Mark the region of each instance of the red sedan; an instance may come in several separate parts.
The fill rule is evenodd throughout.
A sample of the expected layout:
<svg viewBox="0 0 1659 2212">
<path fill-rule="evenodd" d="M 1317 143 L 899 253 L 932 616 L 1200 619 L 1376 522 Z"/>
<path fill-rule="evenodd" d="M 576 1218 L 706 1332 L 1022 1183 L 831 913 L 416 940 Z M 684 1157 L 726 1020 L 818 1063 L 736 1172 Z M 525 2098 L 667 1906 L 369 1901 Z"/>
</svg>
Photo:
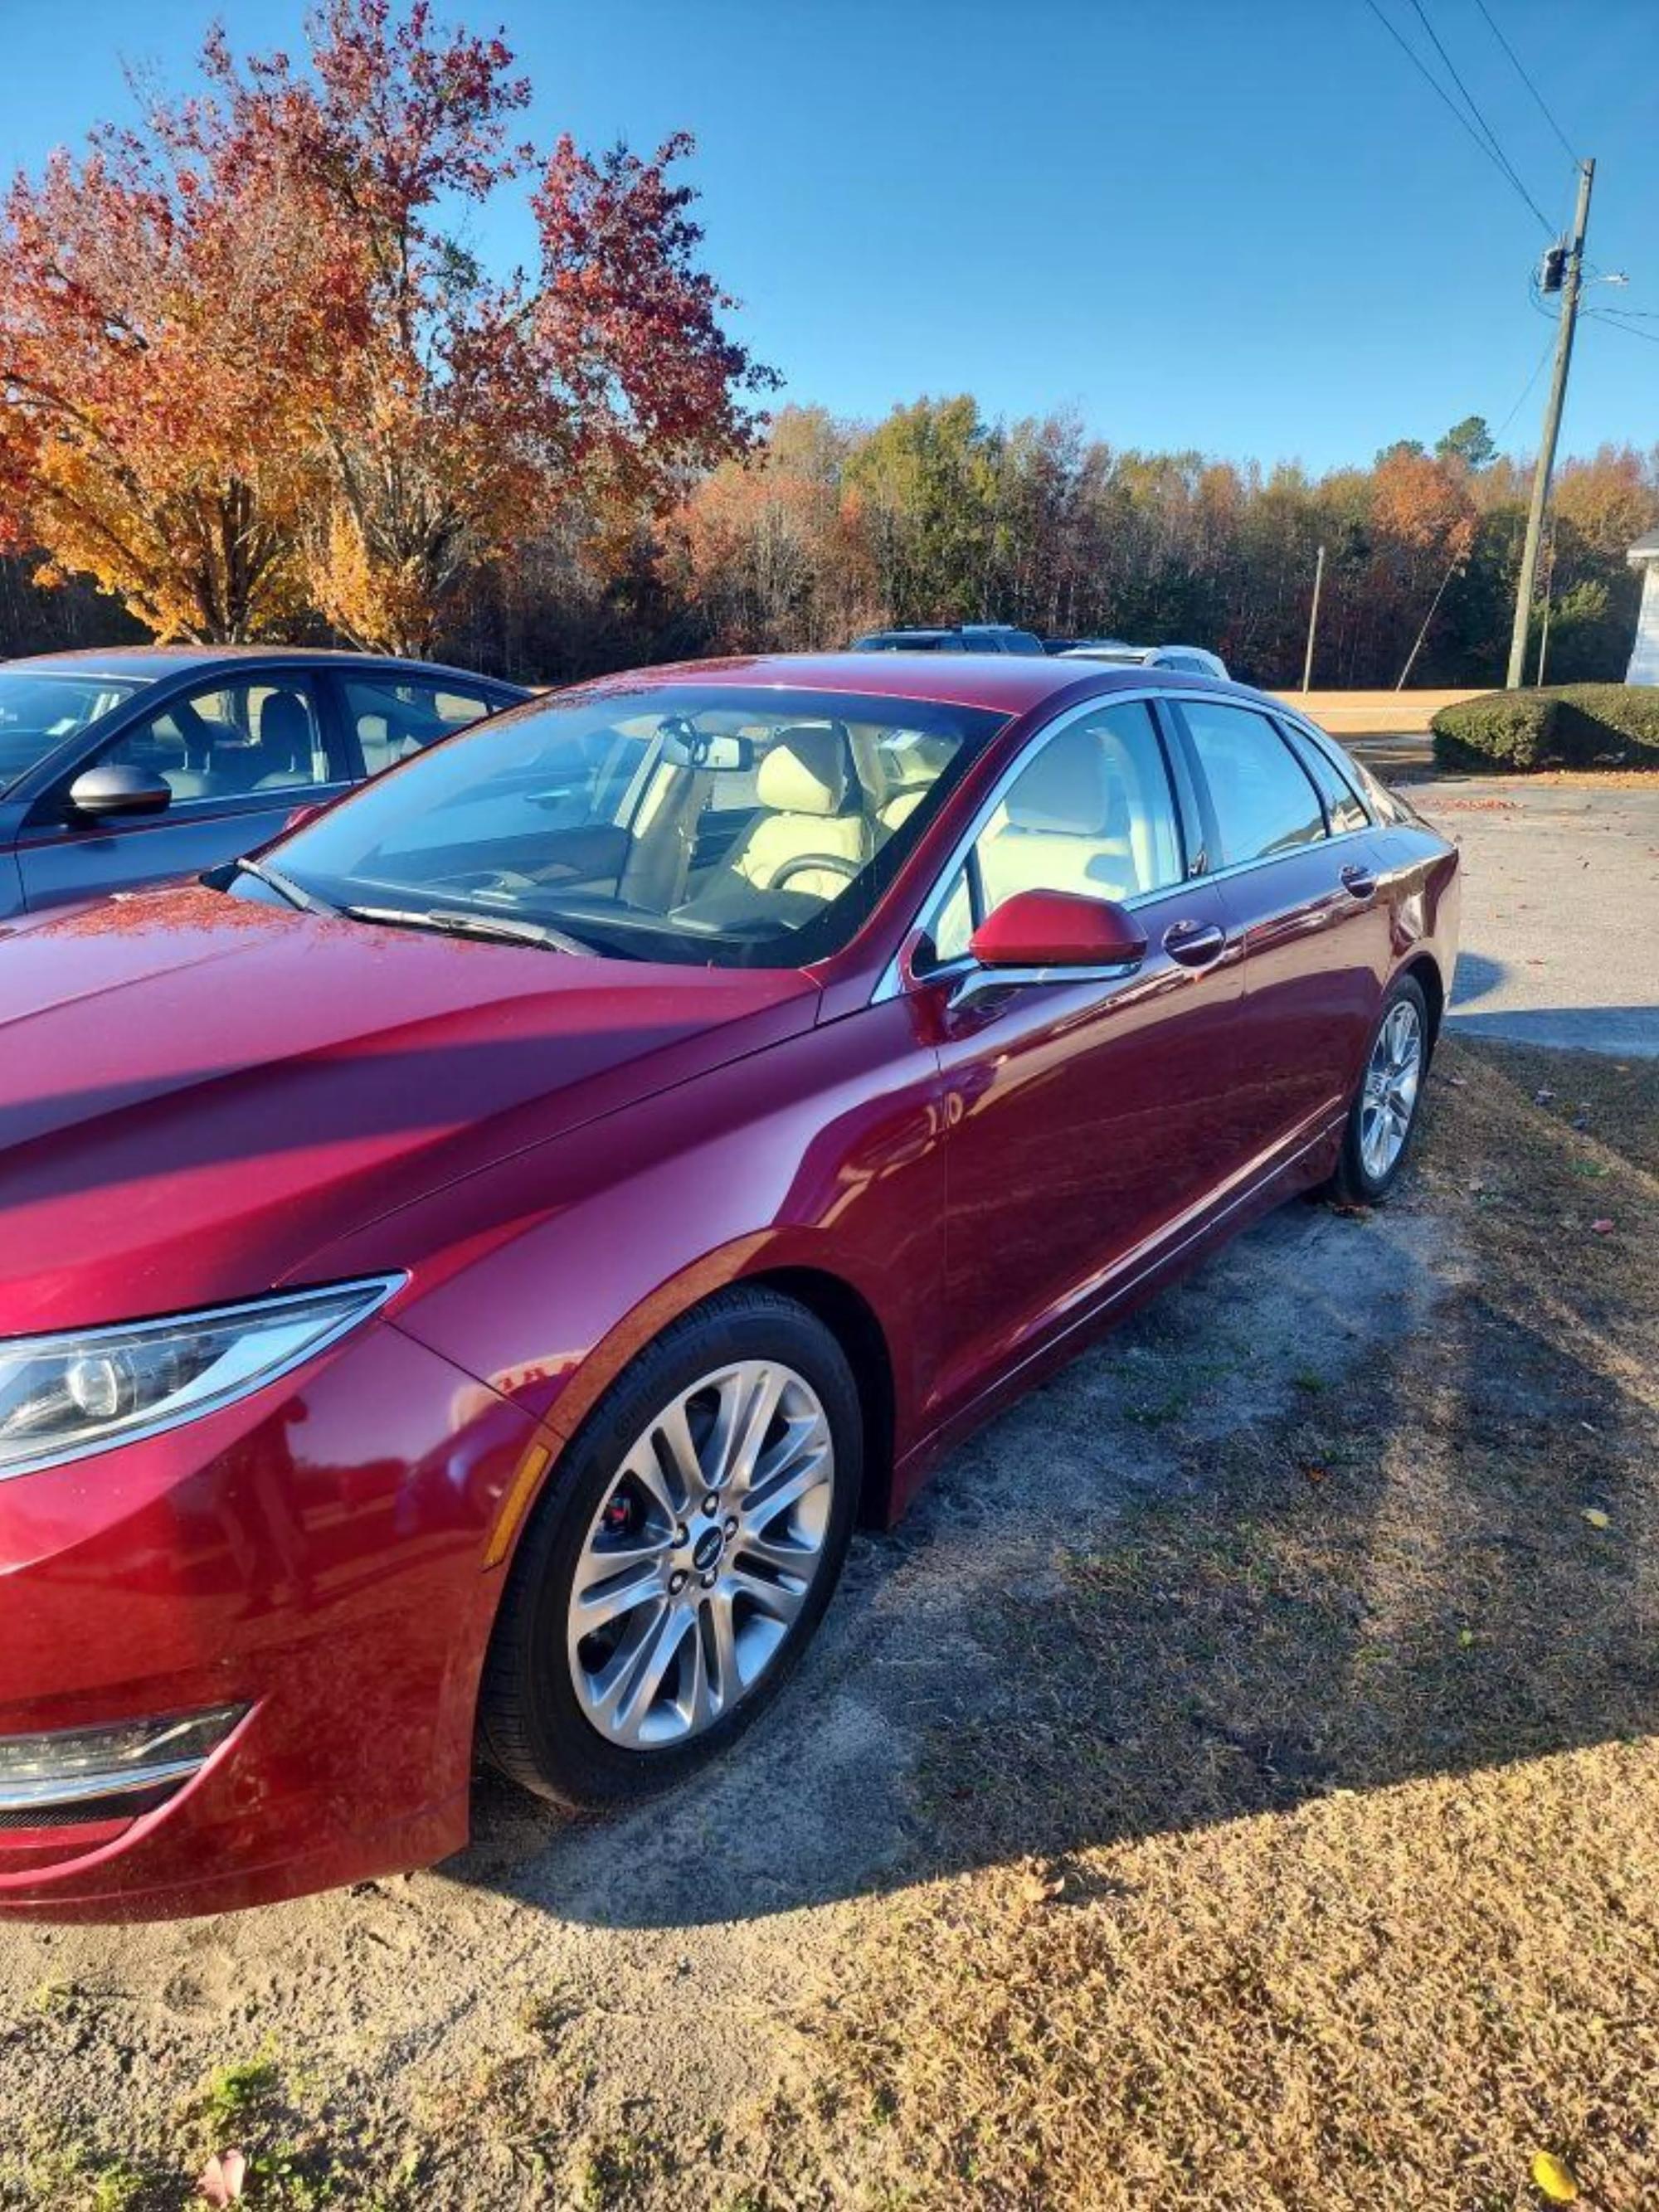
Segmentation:
<svg viewBox="0 0 1659 2212">
<path fill-rule="evenodd" d="M 943 1447 L 1254 1215 L 1310 1187 L 1375 1201 L 1398 1174 L 1453 969 L 1456 854 L 1310 725 L 1261 695 L 1200 678 L 1053 659 L 843 655 L 657 668 L 532 702 L 417 758 L 198 884 L 11 923 L 0 941 L 0 1913 L 109 1918 L 219 1911 L 435 1860 L 464 1843 L 474 1752 L 561 1803 L 604 1807 L 659 1789 L 726 1749 L 775 1693 L 828 1606 L 854 1521 L 890 1523 Z"/>
</svg>

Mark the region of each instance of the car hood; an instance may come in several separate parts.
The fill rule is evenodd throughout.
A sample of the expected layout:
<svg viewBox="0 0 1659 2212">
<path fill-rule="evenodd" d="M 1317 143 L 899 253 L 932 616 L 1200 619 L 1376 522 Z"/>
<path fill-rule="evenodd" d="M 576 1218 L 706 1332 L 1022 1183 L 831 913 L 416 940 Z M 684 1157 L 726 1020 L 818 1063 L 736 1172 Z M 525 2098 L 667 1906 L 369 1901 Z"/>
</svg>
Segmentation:
<svg viewBox="0 0 1659 2212">
<path fill-rule="evenodd" d="M 191 888 L 61 910 L 0 930 L 0 1334 L 88 1325 L 230 1300 L 306 1274 L 307 1259 L 368 1222 L 470 1171 L 811 1026 L 819 994 L 801 971 L 714 969 L 584 957 L 299 913 Z"/>
</svg>

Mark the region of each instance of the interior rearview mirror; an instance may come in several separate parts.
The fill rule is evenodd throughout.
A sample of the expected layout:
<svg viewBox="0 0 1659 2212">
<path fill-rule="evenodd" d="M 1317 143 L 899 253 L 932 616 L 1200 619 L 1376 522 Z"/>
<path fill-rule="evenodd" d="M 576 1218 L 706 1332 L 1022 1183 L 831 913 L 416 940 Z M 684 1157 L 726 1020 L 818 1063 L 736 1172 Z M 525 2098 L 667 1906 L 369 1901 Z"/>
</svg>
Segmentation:
<svg viewBox="0 0 1659 2212">
<path fill-rule="evenodd" d="M 665 736 L 664 757 L 674 765 L 725 773 L 743 772 L 753 766 L 753 741 L 736 735 L 701 733 L 686 727 L 674 727 Z"/>
<path fill-rule="evenodd" d="M 123 764 L 106 763 L 85 770 L 71 783 L 67 795 L 69 806 L 76 815 L 91 818 L 151 815 L 165 810 L 171 803 L 172 791 L 165 779 L 154 770 Z"/>
<path fill-rule="evenodd" d="M 969 949 L 976 963 L 988 970 L 1110 969 L 1136 966 L 1146 956 L 1148 940 L 1133 915 L 1118 902 L 1066 891 L 1038 889 L 1018 893 L 1003 902 L 974 932 Z"/>
</svg>

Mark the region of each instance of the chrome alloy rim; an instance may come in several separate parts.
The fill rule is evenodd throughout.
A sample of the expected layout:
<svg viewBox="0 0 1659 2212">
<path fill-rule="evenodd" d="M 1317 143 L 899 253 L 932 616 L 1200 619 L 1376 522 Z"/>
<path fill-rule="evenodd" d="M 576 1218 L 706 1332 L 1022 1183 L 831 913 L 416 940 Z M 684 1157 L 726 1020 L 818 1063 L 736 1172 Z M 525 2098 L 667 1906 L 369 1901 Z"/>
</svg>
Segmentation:
<svg viewBox="0 0 1659 2212">
<path fill-rule="evenodd" d="M 608 1741 L 635 1750 L 679 1744 L 712 1726 L 759 1681 L 775 1659 L 823 1566 L 836 1475 L 829 1422 L 819 1396 L 798 1372 L 773 1362 L 750 1359 L 717 1369 L 675 1397 L 652 1421 L 628 1453 L 587 1531 L 575 1571 L 568 1619 L 568 1653 L 574 1686 L 585 1716 Z"/>
<path fill-rule="evenodd" d="M 1389 1010 L 1373 1047 L 1364 1085 L 1359 1146 L 1363 1166 L 1372 1181 L 1381 1180 L 1395 1165 L 1406 1142 L 1414 1111 L 1422 1073 L 1423 1031 L 1418 1011 L 1409 1000 L 1402 999 Z"/>
</svg>

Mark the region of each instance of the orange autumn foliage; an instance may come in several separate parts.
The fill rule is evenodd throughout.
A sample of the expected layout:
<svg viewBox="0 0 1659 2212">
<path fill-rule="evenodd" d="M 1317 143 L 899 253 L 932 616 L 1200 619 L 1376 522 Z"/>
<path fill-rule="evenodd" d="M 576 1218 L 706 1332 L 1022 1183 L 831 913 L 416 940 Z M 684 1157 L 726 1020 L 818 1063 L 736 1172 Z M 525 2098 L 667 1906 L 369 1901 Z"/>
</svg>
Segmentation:
<svg viewBox="0 0 1659 2212">
<path fill-rule="evenodd" d="M 731 301 L 699 265 L 692 191 L 670 175 L 691 142 L 672 137 L 648 161 L 619 147 L 594 160 L 562 137 L 545 157 L 508 142 L 508 124 L 530 97 L 501 40 L 437 28 L 426 0 L 329 0 L 311 21 L 303 65 L 279 53 L 239 62 L 218 30 L 204 47 L 204 96 L 149 109 L 142 133 L 100 130 L 83 161 L 58 157 L 38 183 L 19 179 L 0 217 L 0 487 L 11 495 L 11 543 L 44 550 L 46 580 L 87 574 L 161 635 L 234 639 L 278 632 L 309 611 L 362 645 L 420 650 L 465 578 L 510 553 L 562 501 L 617 511 L 619 544 L 641 513 L 667 509 L 691 474 L 746 448 L 756 422 L 743 397 L 773 380 L 722 328 Z M 495 281 L 440 224 L 442 213 L 530 173 L 538 251 L 531 273 Z"/>
</svg>

